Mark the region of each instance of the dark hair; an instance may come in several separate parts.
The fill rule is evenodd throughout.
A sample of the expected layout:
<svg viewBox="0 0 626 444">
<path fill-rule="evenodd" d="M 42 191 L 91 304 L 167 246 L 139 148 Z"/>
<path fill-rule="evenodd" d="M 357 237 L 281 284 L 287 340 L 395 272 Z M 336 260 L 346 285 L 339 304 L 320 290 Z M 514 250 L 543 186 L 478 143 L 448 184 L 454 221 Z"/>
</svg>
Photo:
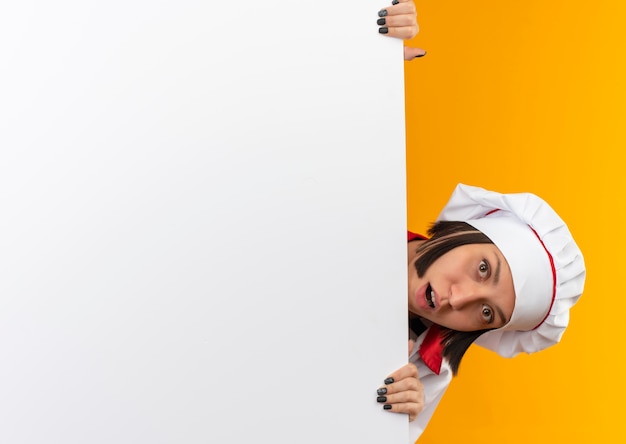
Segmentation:
<svg viewBox="0 0 626 444">
<path fill-rule="evenodd" d="M 435 260 L 453 249 L 463 245 L 474 244 L 489 244 L 493 243 L 486 235 L 465 222 L 451 221 L 439 221 L 432 225 L 428 231 L 429 238 L 418 247 L 417 252 L 420 256 L 416 261 L 417 274 L 421 277 Z M 466 332 L 453 330 L 442 326 L 442 336 L 443 354 L 447 359 L 454 375 L 456 375 L 462 358 L 469 347 L 478 337 L 491 329 Z"/>
<path fill-rule="evenodd" d="M 493 242 L 483 233 L 465 222 L 449 221 L 439 221 L 432 225 L 428 231 L 429 239 L 418 247 L 417 252 L 420 257 L 416 260 L 417 275 L 421 278 L 433 262 L 446 253 L 457 247 L 470 244 L 492 244 Z"/>
<path fill-rule="evenodd" d="M 446 357 L 451 368 L 453 375 L 457 375 L 461 361 L 466 351 L 475 340 L 490 329 L 469 332 L 452 330 L 441 326 L 442 332 L 443 356 Z"/>
</svg>

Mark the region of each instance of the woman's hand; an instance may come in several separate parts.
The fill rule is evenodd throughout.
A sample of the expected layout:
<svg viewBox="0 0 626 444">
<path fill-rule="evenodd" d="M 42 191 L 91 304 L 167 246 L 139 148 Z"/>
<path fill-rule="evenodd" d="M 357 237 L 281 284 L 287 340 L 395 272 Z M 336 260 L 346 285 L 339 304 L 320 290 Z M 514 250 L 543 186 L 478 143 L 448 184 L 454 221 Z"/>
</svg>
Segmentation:
<svg viewBox="0 0 626 444">
<path fill-rule="evenodd" d="M 417 368 L 414 364 L 409 363 L 391 374 L 385 380 L 384 385 L 377 390 L 377 401 L 384 404 L 383 409 L 397 413 L 405 413 L 409 415 L 409 422 L 414 420 L 422 410 L 424 406 L 424 399 L 423 386 L 420 381 Z M 409 340 L 409 356 L 414 346 L 414 341 Z"/>
<path fill-rule="evenodd" d="M 392 37 L 408 40 L 416 36 L 419 30 L 417 22 L 417 13 L 413 0 L 392 0 L 392 6 L 381 9 L 378 13 L 379 18 L 377 24 L 380 26 L 379 33 Z"/>
<path fill-rule="evenodd" d="M 417 11 L 413 0 L 392 0 L 392 6 L 381 9 L 378 13 L 379 18 L 377 22 L 379 26 L 379 33 L 388 36 L 408 40 L 414 38 L 419 31 L 419 26 L 417 22 Z M 415 48 L 404 46 L 404 60 L 412 60 L 425 55 L 426 51 L 420 48 Z"/>
</svg>

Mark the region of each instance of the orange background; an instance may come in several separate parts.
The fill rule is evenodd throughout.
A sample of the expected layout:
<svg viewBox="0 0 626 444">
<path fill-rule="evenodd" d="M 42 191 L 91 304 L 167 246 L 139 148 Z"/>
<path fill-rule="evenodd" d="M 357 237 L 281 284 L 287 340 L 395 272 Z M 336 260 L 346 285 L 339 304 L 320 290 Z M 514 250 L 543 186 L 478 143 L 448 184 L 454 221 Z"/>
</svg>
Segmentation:
<svg viewBox="0 0 626 444">
<path fill-rule="evenodd" d="M 626 30 L 626 4 L 623 0 L 582 2 L 556 0 L 444 2 L 416 0 L 421 31 L 408 45 L 426 48 L 428 56 L 405 64 L 408 159 L 408 225 L 413 231 L 424 232 L 447 200 L 457 181 L 503 192 L 530 191 L 546 199 L 567 222 L 585 256 L 588 271 L 585 292 L 571 313 L 570 325 L 561 343 L 543 352 L 506 359 L 475 346 L 469 350 L 456 377 L 419 444 L 450 443 L 509 443 L 626 442 L 626 385 L 622 373 L 626 296 L 623 289 L 625 238 L 622 227 L 626 218 L 626 159 Z"/>
</svg>

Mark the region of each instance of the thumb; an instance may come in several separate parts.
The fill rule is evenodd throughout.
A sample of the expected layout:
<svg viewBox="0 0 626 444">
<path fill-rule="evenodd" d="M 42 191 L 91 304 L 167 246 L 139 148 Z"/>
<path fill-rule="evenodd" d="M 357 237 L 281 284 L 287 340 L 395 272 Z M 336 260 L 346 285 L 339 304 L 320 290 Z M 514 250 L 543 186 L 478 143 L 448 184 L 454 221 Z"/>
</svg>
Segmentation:
<svg viewBox="0 0 626 444">
<path fill-rule="evenodd" d="M 406 61 L 410 61 L 416 58 L 418 58 L 422 57 L 426 55 L 426 51 L 424 49 L 405 46 L 404 47 L 404 58 Z"/>
<path fill-rule="evenodd" d="M 413 340 L 409 340 L 408 343 L 408 355 L 410 356 L 413 350 L 415 345 L 415 341 Z"/>
</svg>

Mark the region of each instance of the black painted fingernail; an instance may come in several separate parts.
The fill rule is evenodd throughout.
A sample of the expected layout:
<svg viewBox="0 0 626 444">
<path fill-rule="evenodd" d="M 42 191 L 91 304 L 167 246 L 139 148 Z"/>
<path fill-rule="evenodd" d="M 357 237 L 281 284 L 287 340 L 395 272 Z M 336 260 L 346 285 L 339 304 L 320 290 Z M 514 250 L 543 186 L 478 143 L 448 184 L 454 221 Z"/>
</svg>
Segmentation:
<svg viewBox="0 0 626 444">
<path fill-rule="evenodd" d="M 386 402 L 387 401 L 387 397 L 385 396 L 378 396 L 377 398 L 377 402 L 382 403 Z"/>
<path fill-rule="evenodd" d="M 394 378 L 390 377 L 384 380 L 384 384 L 386 385 L 390 384 L 394 382 Z"/>
<path fill-rule="evenodd" d="M 419 58 L 423 57 L 428 53 L 426 52 L 422 53 L 424 54 L 419 54 L 415 56 L 415 58 Z"/>
<path fill-rule="evenodd" d="M 399 2 L 399 0 L 393 0 L 392 3 L 392 5 L 397 5 Z"/>
<path fill-rule="evenodd" d="M 380 26 L 384 25 L 386 24 L 386 20 L 385 18 L 381 18 L 377 20 L 377 24 Z"/>
<path fill-rule="evenodd" d="M 387 16 L 388 13 L 387 10 L 380 10 L 378 13 L 379 17 L 383 17 Z"/>
<path fill-rule="evenodd" d="M 377 394 L 379 395 L 383 395 L 387 393 L 387 389 L 385 388 L 380 388 L 377 390 Z"/>
<path fill-rule="evenodd" d="M 382 407 L 386 410 L 390 410 L 392 407 L 391 405 L 387 404 L 386 404 Z"/>
<path fill-rule="evenodd" d="M 386 27 L 383 27 L 379 28 L 379 33 L 383 34 L 387 34 L 388 32 L 388 28 Z"/>
</svg>

